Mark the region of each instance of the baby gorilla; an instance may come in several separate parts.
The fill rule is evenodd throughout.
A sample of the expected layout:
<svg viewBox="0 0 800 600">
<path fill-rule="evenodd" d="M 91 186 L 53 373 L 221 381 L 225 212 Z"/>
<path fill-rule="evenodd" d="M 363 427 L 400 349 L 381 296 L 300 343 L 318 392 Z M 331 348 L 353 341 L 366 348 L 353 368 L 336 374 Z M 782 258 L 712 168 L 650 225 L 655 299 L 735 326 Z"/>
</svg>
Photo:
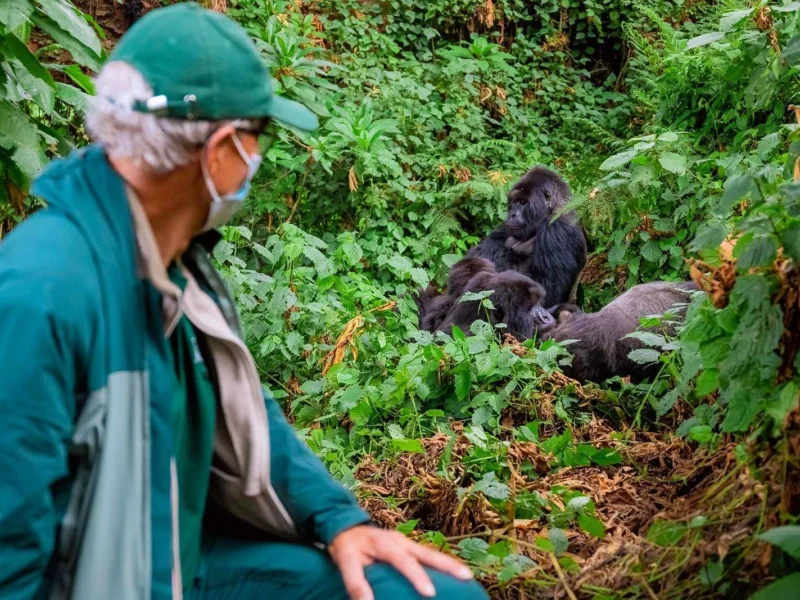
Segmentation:
<svg viewBox="0 0 800 600">
<path fill-rule="evenodd" d="M 630 352 L 644 346 L 638 339 L 624 337 L 639 328 L 640 319 L 652 315 L 661 315 L 676 304 L 687 304 L 690 300 L 691 292 L 698 288 L 693 282 L 674 283 L 670 282 L 653 282 L 634 286 L 596 313 L 581 313 L 574 305 L 562 304 L 549 309 L 557 318 L 557 325 L 539 327 L 540 338 L 560 341 L 577 340 L 566 348 L 573 354 L 572 365 L 563 367 L 564 373 L 577 380 L 599 382 L 614 376 L 630 376 L 632 383 L 638 383 L 658 374 L 659 364 L 638 364 L 628 358 Z M 668 323 L 665 332 L 671 336 L 676 334 L 677 323 Z M 682 310 L 673 320 L 682 321 L 684 315 Z"/>
<path fill-rule="evenodd" d="M 481 258 L 464 258 L 453 265 L 450 272 L 445 293 L 440 295 L 431 284 L 425 289 L 418 292 L 417 303 L 419 311 L 419 329 L 432 332 L 436 331 L 460 296 L 466 291 L 469 281 L 476 275 L 483 272 L 494 273 L 496 268 L 491 261 Z"/>
<path fill-rule="evenodd" d="M 533 336 L 537 329 L 546 329 L 554 324 L 553 316 L 541 306 L 545 293 L 543 286 L 517 271 L 491 272 L 483 271 L 470 279 L 463 288 L 463 292 L 480 292 L 494 290 L 489 297 L 494 309 L 484 311 L 479 300 L 455 301 L 437 329 L 451 335 L 453 326 L 456 326 L 469 336 L 471 324 L 478 320 L 485 320 L 494 325 L 505 322 L 507 331 L 519 340 L 527 339 Z"/>
</svg>

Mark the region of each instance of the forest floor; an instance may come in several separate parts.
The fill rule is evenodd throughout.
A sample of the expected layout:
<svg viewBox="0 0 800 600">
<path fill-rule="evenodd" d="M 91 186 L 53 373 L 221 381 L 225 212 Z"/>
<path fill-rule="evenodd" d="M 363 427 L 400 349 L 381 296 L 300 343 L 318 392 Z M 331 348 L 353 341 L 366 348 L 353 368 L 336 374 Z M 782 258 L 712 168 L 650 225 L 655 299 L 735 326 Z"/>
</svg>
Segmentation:
<svg viewBox="0 0 800 600">
<path fill-rule="evenodd" d="M 557 561 L 549 545 L 540 544 L 549 534 L 539 519 L 523 519 L 501 514 L 482 496 L 456 493 L 466 469 L 464 450 L 469 443 L 455 423 L 456 443 L 443 433 L 424 440 L 425 454 L 405 454 L 393 463 L 364 460 L 356 471 L 361 501 L 378 523 L 391 528 L 416 519 L 417 534 L 424 530 L 441 532 L 452 547 L 467 538 L 481 537 L 491 544 L 506 541 L 512 551 L 533 559 L 530 569 L 501 584 L 496 573 L 482 577 L 493 598 L 619 598 L 636 597 L 658 599 L 720 597 L 724 591 L 713 585 L 724 578 L 720 561 L 734 550 L 740 557 L 734 564 L 738 579 L 762 583 L 768 576 L 772 546 L 752 542 L 755 531 L 777 525 L 779 513 L 795 514 L 800 506 L 800 413 L 794 413 L 784 439 L 776 448 L 747 454 L 760 457 L 756 464 L 743 461 L 735 443 L 725 443 L 712 450 L 701 449 L 669 432 L 660 435 L 627 428 L 597 417 L 571 433 L 575 442 L 619 451 L 624 461 L 612 467 L 565 467 L 551 471 L 552 458 L 533 443 L 508 440 L 506 460 L 515 494 L 525 491 L 537 494 L 545 505 L 563 507 L 563 490 L 577 491 L 594 501 L 596 517 L 604 524 L 605 536 L 601 539 L 576 530 L 567 531 L 570 552 L 564 552 Z M 521 415 L 508 415 L 510 421 Z"/>
</svg>

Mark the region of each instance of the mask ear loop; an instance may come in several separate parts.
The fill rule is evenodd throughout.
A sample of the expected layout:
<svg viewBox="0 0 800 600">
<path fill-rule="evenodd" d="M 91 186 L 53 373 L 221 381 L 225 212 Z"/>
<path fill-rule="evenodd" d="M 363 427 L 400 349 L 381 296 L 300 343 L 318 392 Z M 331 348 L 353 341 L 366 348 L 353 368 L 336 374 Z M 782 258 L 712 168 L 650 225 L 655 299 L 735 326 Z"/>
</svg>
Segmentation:
<svg viewBox="0 0 800 600">
<path fill-rule="evenodd" d="M 243 146 L 236 132 L 232 133 L 232 139 L 235 146 L 241 157 L 244 161 L 248 168 L 247 179 L 249 180 L 254 177 L 262 161 L 262 158 L 260 154 L 253 155 L 249 155 Z"/>
<path fill-rule="evenodd" d="M 212 197 L 212 202 L 221 202 L 221 199 L 212 180 L 208 171 L 207 160 L 207 141 L 202 147 L 200 161 L 201 171 L 207 187 Z"/>
</svg>

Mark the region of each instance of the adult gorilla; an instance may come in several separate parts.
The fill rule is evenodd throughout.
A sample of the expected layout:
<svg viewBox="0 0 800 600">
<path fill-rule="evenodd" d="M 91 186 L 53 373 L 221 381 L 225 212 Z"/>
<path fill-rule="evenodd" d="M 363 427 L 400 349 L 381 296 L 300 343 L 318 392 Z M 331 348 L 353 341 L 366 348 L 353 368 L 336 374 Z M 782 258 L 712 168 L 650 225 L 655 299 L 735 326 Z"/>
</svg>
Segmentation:
<svg viewBox="0 0 800 600">
<path fill-rule="evenodd" d="M 508 209 L 506 221 L 479 244 L 467 253 L 467 257 L 485 258 L 493 262 L 497 271 L 517 270 L 543 286 L 546 294 L 545 301 L 548 306 L 575 301 L 579 276 L 587 260 L 587 245 L 585 236 L 576 213 L 572 211 L 567 212 L 552 221 L 553 216 L 566 205 L 570 198 L 569 188 L 559 175 L 545 167 L 537 166 L 526 173 L 508 192 Z"/>
</svg>

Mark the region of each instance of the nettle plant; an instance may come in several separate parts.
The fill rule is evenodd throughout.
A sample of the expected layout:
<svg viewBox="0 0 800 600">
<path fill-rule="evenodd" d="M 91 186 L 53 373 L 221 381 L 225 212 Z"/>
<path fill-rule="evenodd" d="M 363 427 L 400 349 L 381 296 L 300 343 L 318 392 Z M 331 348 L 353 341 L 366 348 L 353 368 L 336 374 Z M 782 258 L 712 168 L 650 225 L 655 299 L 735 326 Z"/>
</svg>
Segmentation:
<svg viewBox="0 0 800 600">
<path fill-rule="evenodd" d="M 93 89 L 90 79 L 81 71 L 80 66 L 97 71 L 104 55 L 98 35 L 99 29 L 89 16 L 81 14 L 68 0 L 16 0 L 0 4 L 0 238 L 7 223 L 23 218 L 30 206 L 27 191 L 31 180 L 54 154 L 66 154 L 74 147 L 78 123 Z M 30 35 L 34 26 L 46 35 L 51 42 L 33 51 L 29 48 Z M 66 50 L 77 64 L 65 65 L 48 63 L 48 56 Z M 60 74 L 59 81 L 54 78 L 54 72 Z"/>
</svg>

